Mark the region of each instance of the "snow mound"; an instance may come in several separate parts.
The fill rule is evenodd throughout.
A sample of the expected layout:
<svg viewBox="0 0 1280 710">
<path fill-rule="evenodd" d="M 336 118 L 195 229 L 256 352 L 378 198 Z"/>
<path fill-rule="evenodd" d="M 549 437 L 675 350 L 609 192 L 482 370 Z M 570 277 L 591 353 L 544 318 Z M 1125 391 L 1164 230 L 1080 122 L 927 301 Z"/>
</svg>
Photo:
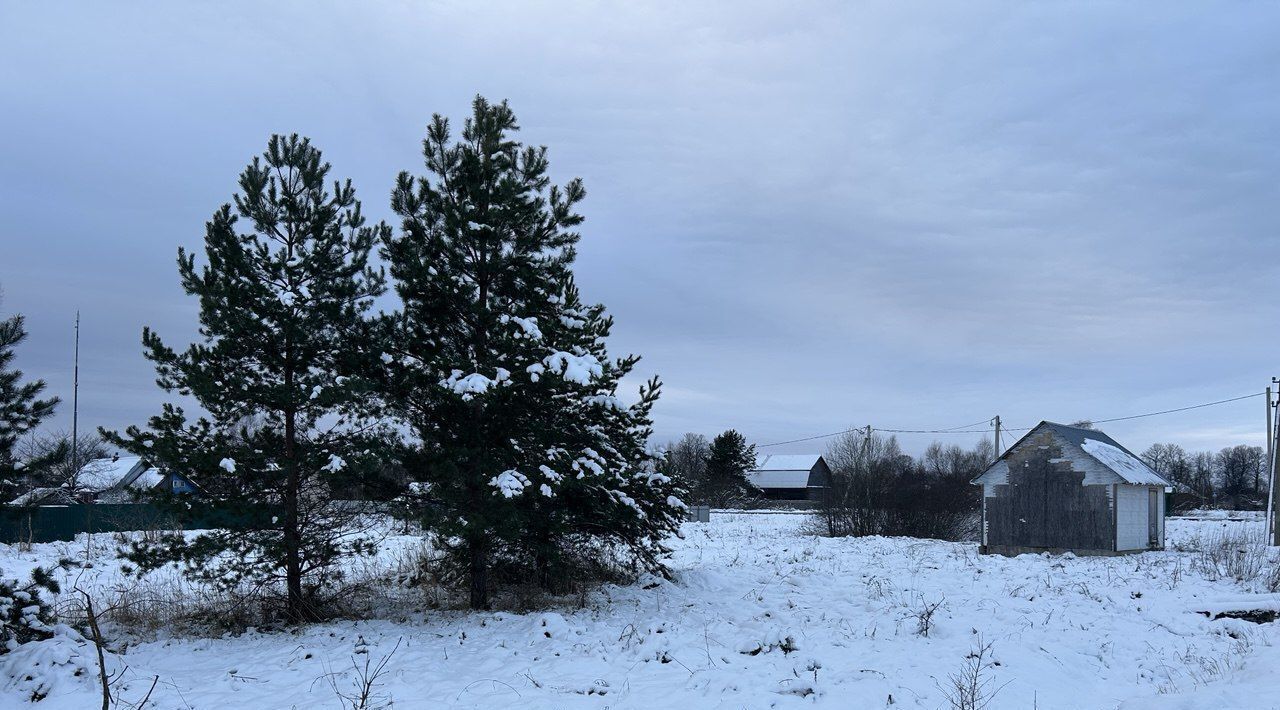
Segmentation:
<svg viewBox="0 0 1280 710">
<path fill-rule="evenodd" d="M 774 650 L 781 650 L 784 655 L 798 650 L 799 646 L 791 633 L 782 631 L 778 629 L 774 629 L 761 634 L 747 637 L 740 642 L 737 649 L 740 654 L 755 656 L 764 653 L 768 653 Z"/>
<path fill-rule="evenodd" d="M 573 635 L 573 630 L 569 623 L 562 615 L 552 612 L 542 614 L 538 617 L 535 623 L 535 632 L 540 635 L 546 638 L 565 638 Z"/>
<path fill-rule="evenodd" d="M 0 659 L 0 681 L 6 691 L 15 691 L 28 700 L 36 701 L 54 694 L 64 694 L 83 691 L 82 685 L 97 689 L 99 672 L 94 646 L 73 629 L 60 623 L 54 629 L 52 638 L 22 644 Z M 121 663 L 113 653 L 105 652 L 108 674 L 118 674 Z"/>
</svg>

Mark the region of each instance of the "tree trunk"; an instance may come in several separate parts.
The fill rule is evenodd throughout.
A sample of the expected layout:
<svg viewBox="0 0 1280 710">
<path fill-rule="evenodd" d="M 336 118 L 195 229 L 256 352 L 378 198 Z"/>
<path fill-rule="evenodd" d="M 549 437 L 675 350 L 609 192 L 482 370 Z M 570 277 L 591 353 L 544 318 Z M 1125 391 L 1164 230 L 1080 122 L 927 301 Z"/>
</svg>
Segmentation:
<svg viewBox="0 0 1280 710">
<path fill-rule="evenodd" d="M 548 551 L 550 547 L 549 536 L 543 535 L 539 541 L 539 547 L 535 554 L 535 568 L 537 581 L 539 588 L 546 592 L 553 594 L 561 593 L 562 587 L 556 583 L 556 576 L 558 571 L 553 554 Z"/>
<path fill-rule="evenodd" d="M 296 459 L 295 438 L 296 434 L 295 413 L 290 409 L 285 415 L 285 439 L 284 443 L 287 478 L 284 499 L 285 512 L 284 538 L 286 583 L 287 587 L 286 608 L 286 617 L 292 623 L 301 623 L 309 617 L 303 597 L 301 573 L 301 537 L 299 527 L 299 507 L 300 477 Z"/>
<path fill-rule="evenodd" d="M 484 610 L 489 608 L 487 590 L 488 576 L 488 562 L 483 543 L 476 541 L 470 541 L 468 545 L 469 550 L 470 608 L 474 610 Z"/>
</svg>

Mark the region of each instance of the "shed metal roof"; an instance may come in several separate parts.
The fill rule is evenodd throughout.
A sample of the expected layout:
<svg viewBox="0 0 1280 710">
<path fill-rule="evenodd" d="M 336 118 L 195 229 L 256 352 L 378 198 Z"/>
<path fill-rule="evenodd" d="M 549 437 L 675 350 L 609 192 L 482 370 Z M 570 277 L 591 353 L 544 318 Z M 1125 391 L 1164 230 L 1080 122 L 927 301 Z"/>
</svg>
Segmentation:
<svg viewBox="0 0 1280 710">
<path fill-rule="evenodd" d="M 822 457 L 818 454 L 769 454 L 758 457 L 754 471 L 810 471 Z"/>
<path fill-rule="evenodd" d="M 747 480 L 754 486 L 761 489 L 803 489 L 809 487 L 811 472 L 823 458 L 818 454 L 768 454 L 757 457 L 756 468 L 746 473 Z"/>
<path fill-rule="evenodd" d="M 1141 459 L 1103 432 L 1095 429 L 1089 429 L 1042 421 L 1011 447 L 981 475 L 974 479 L 975 484 L 1004 482 L 1009 474 L 1006 459 L 1022 442 L 1036 433 L 1048 429 L 1063 445 L 1063 456 L 1073 462 L 1075 468 L 1086 473 L 1085 484 L 1114 482 L 1138 485 L 1171 486 L 1169 482 L 1148 466 Z"/>
</svg>

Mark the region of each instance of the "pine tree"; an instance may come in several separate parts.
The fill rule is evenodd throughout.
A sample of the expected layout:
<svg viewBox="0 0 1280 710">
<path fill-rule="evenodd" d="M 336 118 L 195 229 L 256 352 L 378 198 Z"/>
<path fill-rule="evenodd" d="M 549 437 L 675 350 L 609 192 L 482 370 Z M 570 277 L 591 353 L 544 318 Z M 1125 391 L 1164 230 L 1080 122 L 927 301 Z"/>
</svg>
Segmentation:
<svg viewBox="0 0 1280 710">
<path fill-rule="evenodd" d="M 554 344 L 552 354 L 539 363 L 549 368 L 527 387 L 534 399 L 530 406 L 547 412 L 538 418 L 555 425 L 530 428 L 531 443 L 522 450 L 534 453 L 520 470 L 529 483 L 514 499 L 520 509 L 523 529 L 518 541 L 534 565 L 538 583 L 549 592 L 564 593 L 575 580 L 592 581 L 618 563 L 627 571 L 665 573 L 663 539 L 678 532 L 685 504 L 678 499 L 675 480 L 657 471 L 658 458 L 646 447 L 651 431 L 651 411 L 659 396 L 660 383 L 655 379 L 642 386 L 636 404 L 625 405 L 617 394 L 620 381 L 631 373 L 639 357 L 610 358 L 605 344 L 613 322 L 600 305 L 584 306 L 571 278 L 553 305 L 561 306 L 560 314 L 543 335 L 543 343 Z M 585 381 L 560 370 L 557 362 L 573 355 L 600 367 Z"/>
<path fill-rule="evenodd" d="M 60 593 L 60 586 L 52 575 L 53 568 L 37 567 L 31 570 L 29 578 L 25 583 L 14 579 L 0 579 L 0 656 L 13 651 L 21 644 L 40 639 L 48 638 L 52 635 L 56 617 L 52 604 L 47 597 Z"/>
<path fill-rule="evenodd" d="M 0 322 L 0 489 L 1 503 L 10 499 L 18 492 L 19 485 L 20 464 L 15 458 L 15 447 L 21 437 L 52 414 L 58 402 L 58 398 L 37 399 L 46 387 L 44 380 L 38 380 L 22 383 L 22 372 L 11 368 L 15 353 L 13 349 L 27 337 L 22 316 L 16 315 Z"/>
<path fill-rule="evenodd" d="M 434 523 L 435 531 L 465 579 L 472 608 L 489 605 L 489 570 L 498 555 L 521 551 L 533 554 L 541 571 L 548 572 L 571 539 L 589 528 L 585 519 L 595 515 L 594 533 L 628 546 L 646 567 L 660 567 L 661 538 L 677 529 L 680 503 L 666 477 L 653 473 L 646 447 L 650 410 L 659 393 L 656 379 L 643 388 L 638 403 L 624 407 L 615 396 L 618 380 L 633 368 L 636 358 L 610 360 L 603 344 L 611 325 L 601 306 L 583 307 L 570 272 L 582 217 L 573 211 L 585 194 L 580 180 L 553 187 L 547 176 L 546 148 L 524 147 L 510 137 L 519 128 L 509 106 L 476 99 L 458 142 L 452 142 L 448 121 L 437 114 L 428 128 L 423 151 L 430 177 L 399 176 L 391 204 L 403 221 L 402 233 L 386 241 L 384 253 L 404 308 L 395 321 L 388 390 L 400 417 L 415 431 L 418 447 L 409 466 L 445 511 Z"/>
<path fill-rule="evenodd" d="M 723 504 L 747 493 L 751 488 L 744 474 L 756 466 L 756 453 L 754 445 L 749 445 L 743 436 L 735 430 L 728 430 L 715 437 L 711 444 L 706 466 L 706 487 L 703 498 L 713 504 Z"/>
<path fill-rule="evenodd" d="M 389 230 L 384 223 L 367 227 L 350 181 L 325 188 L 330 167 L 306 138 L 271 136 L 266 152 L 242 172 L 234 204 L 222 206 L 205 226 L 206 267 L 198 269 L 194 257 L 179 249 L 178 265 L 184 290 L 200 300 L 200 341 L 181 353 L 170 349 L 153 330 L 144 330 L 145 355 L 155 363 L 161 388 L 194 398 L 207 414 L 190 423 L 181 408 L 168 402 L 146 431 L 131 426 L 124 437 L 107 433 L 119 444 L 161 466 L 193 474 L 216 511 L 237 523 L 190 540 L 174 534 L 158 544 L 138 543 L 130 558 L 144 569 L 179 561 L 192 576 L 231 588 L 247 583 L 267 588 L 284 581 L 286 618 L 293 623 L 316 618 L 319 598 L 344 555 L 369 550 L 349 534 L 350 519 L 331 503 L 331 488 L 375 463 L 368 454 L 369 381 L 360 374 L 377 369 L 379 348 L 368 340 L 367 309 L 384 288 L 384 276 L 367 264 L 373 244 Z"/>
</svg>

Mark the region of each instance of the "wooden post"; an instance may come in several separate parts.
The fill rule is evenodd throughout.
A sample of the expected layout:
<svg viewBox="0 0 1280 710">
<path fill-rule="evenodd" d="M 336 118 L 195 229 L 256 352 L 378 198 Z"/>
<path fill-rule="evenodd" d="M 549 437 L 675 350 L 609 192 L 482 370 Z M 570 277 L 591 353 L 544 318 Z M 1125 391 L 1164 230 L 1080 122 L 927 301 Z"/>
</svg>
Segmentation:
<svg viewBox="0 0 1280 710">
<path fill-rule="evenodd" d="M 995 459 L 998 460 L 1001 456 L 1001 441 L 1000 437 L 1001 423 L 1000 415 L 996 415 L 994 419 L 995 431 L 994 437 Z"/>
<path fill-rule="evenodd" d="M 1272 471 L 1275 443 L 1272 422 L 1272 389 L 1269 385 L 1265 391 L 1266 419 L 1266 435 L 1267 439 L 1265 464 L 1268 477 L 1268 494 L 1266 514 L 1266 528 L 1269 540 L 1274 541 L 1273 537 L 1275 528 L 1274 518 L 1275 512 L 1275 500 L 1274 491 L 1275 483 Z"/>
<path fill-rule="evenodd" d="M 1269 500 L 1271 531 L 1271 545 L 1280 547 L 1280 525 L 1275 524 L 1275 518 L 1280 500 L 1280 492 L 1277 485 L 1280 480 L 1280 430 L 1280 410 L 1275 415 L 1270 412 L 1272 404 L 1268 395 L 1268 408 L 1269 418 L 1274 424 L 1271 434 L 1270 445 L 1271 455 L 1269 485 Z M 1280 381 L 1273 377 L 1273 384 Z M 1271 388 L 1267 388 L 1269 393 Z"/>
</svg>

